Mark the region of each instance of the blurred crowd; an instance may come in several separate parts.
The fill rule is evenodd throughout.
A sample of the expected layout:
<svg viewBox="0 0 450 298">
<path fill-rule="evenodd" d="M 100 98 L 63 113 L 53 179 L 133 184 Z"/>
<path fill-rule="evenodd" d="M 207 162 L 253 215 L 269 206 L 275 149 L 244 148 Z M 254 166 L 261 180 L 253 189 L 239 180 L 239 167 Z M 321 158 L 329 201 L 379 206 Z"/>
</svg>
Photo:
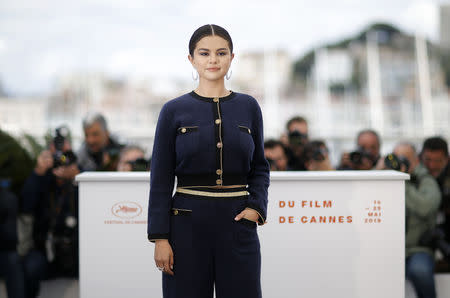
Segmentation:
<svg viewBox="0 0 450 298">
<path fill-rule="evenodd" d="M 110 135 L 106 120 L 102 114 L 94 113 L 86 116 L 83 120 L 84 141 L 77 151 L 73 151 L 69 127 L 63 126 L 57 127 L 47 139 L 46 148 L 40 152 L 35 161 L 30 155 L 14 138 L 0 130 L 0 276 L 5 282 L 9 298 L 39 297 L 41 280 L 61 277 L 78 278 L 79 261 L 78 254 L 78 187 L 74 176 L 84 171 L 149 171 L 150 161 L 145 158 L 145 151 L 137 145 L 122 145 Z"/>
<path fill-rule="evenodd" d="M 450 272 L 450 172 L 448 145 L 444 138 L 437 136 L 428 137 L 424 141 L 419 152 L 412 143 L 400 141 L 395 145 L 391 152 L 385 156 L 380 155 L 381 139 L 377 132 L 370 129 L 361 130 L 355 137 L 354 151 L 342 153 L 339 164 L 334 167 L 330 161 L 330 153 L 324 140 L 310 140 L 308 134 L 308 124 L 305 118 L 298 116 L 289 120 L 286 125 L 286 133 L 278 140 L 272 139 L 266 140 L 264 145 L 265 155 L 270 165 L 272 171 L 319 171 L 342 170 L 383 170 L 388 169 L 400 171 L 410 175 L 410 180 L 405 181 L 405 250 L 405 270 L 406 278 L 410 280 L 418 297 L 436 297 L 434 275 L 435 271 Z"/>
<path fill-rule="evenodd" d="M 83 120 L 84 141 L 78 150 L 73 150 L 69 128 L 65 126 L 57 127 L 47 141 L 46 147 L 34 160 L 24 148 L 12 137 L 0 130 L 0 277 L 5 281 L 9 298 L 38 297 L 42 280 L 58 277 L 78 278 L 78 189 L 75 176 L 84 171 L 149 171 L 151 161 L 145 158 L 145 151 L 138 146 L 121 144 L 111 136 L 105 117 L 97 112 L 86 116 Z M 380 154 L 381 140 L 377 132 L 369 129 L 360 131 L 355 137 L 354 151 L 342 153 L 338 164 L 333 166 L 330 160 L 330 153 L 325 141 L 317 139 L 310 140 L 308 133 L 308 124 L 305 118 L 298 116 L 287 121 L 285 132 L 279 139 L 265 140 L 264 151 L 272 171 L 384 170 L 391 169 L 408 173 L 410 177 L 405 186 L 406 234 L 406 276 L 413 284 L 419 297 L 434 297 L 434 271 L 450 271 L 450 172 L 448 146 L 444 138 L 436 136 L 425 139 L 419 152 L 411 143 L 399 142 L 386 157 Z"/>
</svg>

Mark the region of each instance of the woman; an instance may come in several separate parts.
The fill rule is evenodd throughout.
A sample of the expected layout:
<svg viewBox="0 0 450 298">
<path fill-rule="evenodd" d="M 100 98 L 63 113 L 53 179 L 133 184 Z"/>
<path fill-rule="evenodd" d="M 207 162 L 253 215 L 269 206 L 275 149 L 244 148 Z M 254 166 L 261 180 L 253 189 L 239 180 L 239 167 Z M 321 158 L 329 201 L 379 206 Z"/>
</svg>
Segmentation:
<svg viewBox="0 0 450 298">
<path fill-rule="evenodd" d="M 162 107 L 157 124 L 151 164 L 150 192 L 148 218 L 148 239 L 155 244 L 155 264 L 163 273 L 163 297 L 168 298 L 213 298 L 213 287 L 216 287 L 216 297 L 253 298 L 261 297 L 260 274 L 261 263 L 260 248 L 256 227 L 265 223 L 267 206 L 267 194 L 269 183 L 269 165 L 264 156 L 263 141 L 263 124 L 261 110 L 256 100 L 248 95 L 230 91 L 225 88 L 224 81 L 234 57 L 232 40 L 227 31 L 218 25 L 204 25 L 196 30 L 190 39 L 188 59 L 198 74 L 199 84 L 195 90 L 169 101 Z M 177 180 L 176 192 L 172 196 L 175 176 Z"/>
</svg>

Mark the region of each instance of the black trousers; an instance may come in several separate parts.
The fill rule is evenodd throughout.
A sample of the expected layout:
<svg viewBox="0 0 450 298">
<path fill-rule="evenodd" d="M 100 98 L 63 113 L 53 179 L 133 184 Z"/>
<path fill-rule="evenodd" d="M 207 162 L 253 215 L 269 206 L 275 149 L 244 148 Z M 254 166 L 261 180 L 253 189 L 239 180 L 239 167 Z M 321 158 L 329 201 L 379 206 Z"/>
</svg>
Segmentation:
<svg viewBox="0 0 450 298">
<path fill-rule="evenodd" d="M 255 222 L 244 219 L 234 221 L 235 216 L 245 209 L 247 196 L 232 198 L 213 198 L 199 195 L 183 194 L 176 192 L 173 198 L 171 217 L 170 243 L 174 253 L 174 277 L 163 272 L 163 298 L 212 298 L 214 286 L 216 293 L 216 298 L 261 298 L 261 286 L 260 282 L 261 268 L 261 262 L 260 245 Z"/>
</svg>

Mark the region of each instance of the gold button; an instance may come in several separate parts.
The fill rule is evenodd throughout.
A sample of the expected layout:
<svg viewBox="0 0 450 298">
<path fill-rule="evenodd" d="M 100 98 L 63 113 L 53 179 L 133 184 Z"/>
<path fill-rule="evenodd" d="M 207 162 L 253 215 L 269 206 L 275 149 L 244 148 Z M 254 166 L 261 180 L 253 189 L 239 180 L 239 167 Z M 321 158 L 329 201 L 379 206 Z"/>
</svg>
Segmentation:
<svg viewBox="0 0 450 298">
<path fill-rule="evenodd" d="M 217 169 L 216 172 L 217 176 L 218 175 L 222 174 L 222 170 L 221 169 Z"/>
<path fill-rule="evenodd" d="M 213 101 L 217 103 L 219 100 L 218 98 L 214 98 Z"/>
<path fill-rule="evenodd" d="M 178 210 L 174 210 L 173 213 L 174 215 L 178 215 Z"/>
<path fill-rule="evenodd" d="M 222 147 L 222 143 L 220 142 L 217 143 L 217 148 L 221 148 Z"/>
<path fill-rule="evenodd" d="M 216 184 L 221 184 L 222 182 L 222 180 L 221 179 L 217 179 L 216 182 Z"/>
<path fill-rule="evenodd" d="M 181 132 L 184 133 L 186 132 L 186 128 L 182 128 Z"/>
<path fill-rule="evenodd" d="M 221 119 L 216 119 L 215 122 L 216 124 L 220 124 L 221 123 Z"/>
</svg>

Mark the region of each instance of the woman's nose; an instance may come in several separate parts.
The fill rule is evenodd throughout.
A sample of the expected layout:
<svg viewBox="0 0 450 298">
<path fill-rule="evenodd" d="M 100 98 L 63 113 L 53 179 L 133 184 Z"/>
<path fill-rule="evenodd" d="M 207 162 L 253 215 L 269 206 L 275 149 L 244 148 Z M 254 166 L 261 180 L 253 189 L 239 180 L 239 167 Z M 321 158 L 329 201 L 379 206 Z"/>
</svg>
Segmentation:
<svg viewBox="0 0 450 298">
<path fill-rule="evenodd" d="M 212 54 L 208 57 L 210 57 L 210 62 L 214 63 L 217 62 L 217 58 L 218 58 L 216 54 Z"/>
</svg>

